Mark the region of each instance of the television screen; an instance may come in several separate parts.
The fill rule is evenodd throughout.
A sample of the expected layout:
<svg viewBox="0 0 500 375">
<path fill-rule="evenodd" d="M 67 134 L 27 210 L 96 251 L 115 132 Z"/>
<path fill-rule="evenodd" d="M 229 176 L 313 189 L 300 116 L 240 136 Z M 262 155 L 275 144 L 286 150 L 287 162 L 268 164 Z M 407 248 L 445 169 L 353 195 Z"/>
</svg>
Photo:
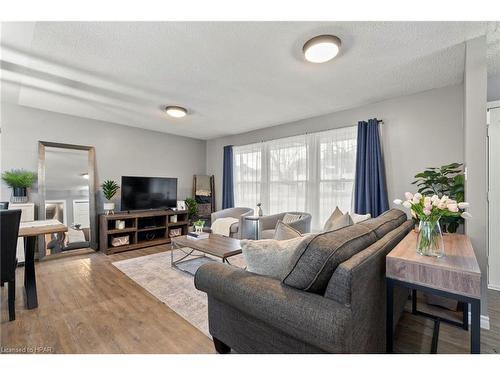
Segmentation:
<svg viewBox="0 0 500 375">
<path fill-rule="evenodd" d="M 177 199 L 177 178 L 147 177 L 122 176 L 121 191 L 121 211 L 137 210 L 160 209 L 164 209 L 176 207 Z"/>
</svg>

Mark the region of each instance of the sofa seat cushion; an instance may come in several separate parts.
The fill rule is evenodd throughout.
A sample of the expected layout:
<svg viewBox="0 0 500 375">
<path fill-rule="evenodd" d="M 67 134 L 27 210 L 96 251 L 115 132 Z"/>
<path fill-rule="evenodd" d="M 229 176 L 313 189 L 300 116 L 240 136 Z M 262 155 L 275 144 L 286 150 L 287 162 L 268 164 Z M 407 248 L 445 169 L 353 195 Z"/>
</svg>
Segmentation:
<svg viewBox="0 0 500 375">
<path fill-rule="evenodd" d="M 340 263 L 345 261 L 355 254 L 369 246 L 377 240 L 375 233 L 371 230 L 358 224 L 349 226 L 333 231 L 321 233 L 315 236 L 302 250 L 295 253 L 292 265 L 283 280 L 284 284 L 295 288 L 314 293 L 323 294 L 333 273 Z"/>
</svg>

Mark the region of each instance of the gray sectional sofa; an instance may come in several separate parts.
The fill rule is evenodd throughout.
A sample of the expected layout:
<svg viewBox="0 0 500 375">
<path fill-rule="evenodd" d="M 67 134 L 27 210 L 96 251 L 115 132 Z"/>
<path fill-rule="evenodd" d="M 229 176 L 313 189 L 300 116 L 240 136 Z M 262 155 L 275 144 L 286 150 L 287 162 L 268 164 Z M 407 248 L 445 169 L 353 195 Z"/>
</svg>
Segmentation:
<svg viewBox="0 0 500 375">
<path fill-rule="evenodd" d="M 413 224 L 401 210 L 390 210 L 378 217 L 335 231 L 322 233 L 311 237 L 297 253 L 289 272 L 283 280 L 279 280 L 255 274 L 226 264 L 212 263 L 201 266 L 195 276 L 195 286 L 208 294 L 209 329 L 218 353 L 228 352 L 231 348 L 240 353 L 376 353 L 385 351 L 385 298 L 386 294 L 385 277 L 385 256 L 413 229 Z M 398 290 L 395 296 L 395 322 L 397 322 L 408 296 L 408 290 Z"/>
</svg>

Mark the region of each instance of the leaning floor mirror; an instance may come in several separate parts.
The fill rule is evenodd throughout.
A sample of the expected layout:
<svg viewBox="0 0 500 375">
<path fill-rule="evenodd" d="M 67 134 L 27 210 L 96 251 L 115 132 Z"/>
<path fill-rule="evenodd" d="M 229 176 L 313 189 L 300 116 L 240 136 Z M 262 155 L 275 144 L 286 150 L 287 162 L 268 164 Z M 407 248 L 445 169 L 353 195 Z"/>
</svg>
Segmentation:
<svg viewBox="0 0 500 375">
<path fill-rule="evenodd" d="M 68 231 L 61 235 L 47 235 L 39 244 L 39 254 L 40 258 L 51 255 L 79 249 L 90 248 L 97 249 L 97 242 L 95 200 L 95 151 L 93 147 L 87 146 L 64 144 L 39 141 L 39 165 L 38 174 L 40 203 L 39 208 L 39 218 L 43 220 L 54 219 L 68 226 Z"/>
</svg>

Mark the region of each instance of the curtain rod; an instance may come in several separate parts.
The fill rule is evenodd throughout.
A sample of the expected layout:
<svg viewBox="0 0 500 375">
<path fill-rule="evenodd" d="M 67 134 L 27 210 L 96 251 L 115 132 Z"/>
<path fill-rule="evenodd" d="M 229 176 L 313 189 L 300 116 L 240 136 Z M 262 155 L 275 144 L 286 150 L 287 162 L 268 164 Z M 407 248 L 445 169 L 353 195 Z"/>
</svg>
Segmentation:
<svg viewBox="0 0 500 375">
<path fill-rule="evenodd" d="M 297 137 L 302 135 L 306 135 L 324 132 L 332 130 L 341 129 L 351 127 L 358 126 L 358 124 L 353 124 L 355 125 L 349 125 L 332 128 L 323 130 L 319 130 L 311 132 L 307 132 L 299 134 L 287 136 L 285 137 L 268 139 L 266 140 L 262 139 L 259 141 L 245 144 L 241 144 L 235 147 L 241 146 L 244 146 L 252 144 L 259 143 L 267 142 L 276 140 L 281 139 L 293 137 Z M 377 120 L 378 124 L 384 124 L 384 120 Z"/>
</svg>

